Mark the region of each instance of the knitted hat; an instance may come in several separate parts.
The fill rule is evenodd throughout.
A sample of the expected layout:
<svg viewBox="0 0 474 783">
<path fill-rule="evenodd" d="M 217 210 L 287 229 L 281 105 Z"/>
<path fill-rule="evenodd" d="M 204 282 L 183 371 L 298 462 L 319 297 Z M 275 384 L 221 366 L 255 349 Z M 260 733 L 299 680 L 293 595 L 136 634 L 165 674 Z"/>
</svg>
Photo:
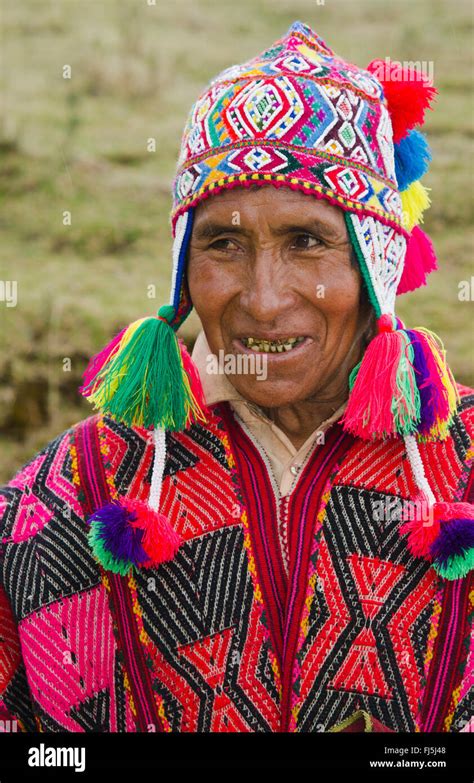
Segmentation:
<svg viewBox="0 0 474 783">
<path fill-rule="evenodd" d="M 173 556 L 179 541 L 158 508 L 165 457 L 165 430 L 180 431 L 199 419 L 205 421 L 206 410 L 199 375 L 176 331 L 193 309 L 186 278 L 186 260 L 196 204 L 226 189 L 256 185 L 285 186 L 331 202 L 343 210 L 348 231 L 377 320 L 378 331 L 349 377 L 349 399 L 342 421 L 345 430 L 367 440 L 403 435 L 422 502 L 430 508 L 430 520 L 436 518 L 436 536 L 429 537 L 418 519 L 405 520 L 411 550 L 429 559 L 443 576 L 457 579 L 472 565 L 473 506 L 463 503 L 460 518 L 455 504 L 437 504 L 424 474 L 417 440 L 445 439 L 460 398 L 437 337 L 426 329 L 407 329 L 395 313 L 395 296 L 425 284 L 427 274 L 437 268 L 433 245 L 419 226 L 430 199 L 420 180 L 432 158 L 425 138 L 417 129 L 436 92 L 426 77 L 387 61 L 374 61 L 364 70 L 339 58 L 309 26 L 295 21 L 284 37 L 248 62 L 228 68 L 211 81 L 192 108 L 184 130 L 173 192 L 171 219 L 173 235 L 173 266 L 170 304 L 160 308 L 156 316 L 140 319 L 122 331 L 87 367 L 81 392 L 104 412 L 126 424 L 154 428 L 155 456 L 149 504 L 125 499 L 93 514 L 91 536 L 98 556 L 112 569 L 124 573 L 132 566 L 149 566 Z M 455 528 L 470 534 L 455 536 Z M 441 536 L 450 538 L 440 549 Z"/>
</svg>

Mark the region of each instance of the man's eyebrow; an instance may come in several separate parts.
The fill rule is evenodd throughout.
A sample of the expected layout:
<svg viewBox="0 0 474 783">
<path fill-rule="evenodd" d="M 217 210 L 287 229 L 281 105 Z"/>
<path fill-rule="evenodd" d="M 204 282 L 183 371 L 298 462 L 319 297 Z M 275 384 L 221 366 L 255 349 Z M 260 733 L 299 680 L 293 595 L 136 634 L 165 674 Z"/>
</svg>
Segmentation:
<svg viewBox="0 0 474 783">
<path fill-rule="evenodd" d="M 275 230 L 274 234 L 281 235 L 287 233 L 305 233 L 315 231 L 327 236 L 337 235 L 340 233 L 336 227 L 329 223 L 319 220 L 316 218 L 309 218 L 305 221 L 300 223 L 282 224 Z"/>
<path fill-rule="evenodd" d="M 335 235 L 339 233 L 335 227 L 328 223 L 317 219 L 309 219 L 299 224 L 291 223 L 284 223 L 272 232 L 279 236 L 289 233 L 304 233 L 316 231 L 328 236 Z M 194 239 L 211 239 L 223 233 L 231 233 L 243 235 L 247 235 L 251 232 L 238 225 L 209 221 L 207 221 L 194 229 Z"/>
<path fill-rule="evenodd" d="M 200 226 L 194 228 L 193 233 L 195 239 L 211 239 L 223 233 L 248 234 L 248 232 L 240 226 L 231 224 L 207 221 Z"/>
</svg>

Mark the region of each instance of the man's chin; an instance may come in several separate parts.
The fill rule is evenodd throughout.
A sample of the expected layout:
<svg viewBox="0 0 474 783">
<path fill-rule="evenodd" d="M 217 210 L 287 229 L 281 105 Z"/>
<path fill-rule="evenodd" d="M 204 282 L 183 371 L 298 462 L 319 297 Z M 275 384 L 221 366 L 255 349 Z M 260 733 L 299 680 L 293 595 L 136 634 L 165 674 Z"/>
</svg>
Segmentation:
<svg viewBox="0 0 474 783">
<path fill-rule="evenodd" d="M 258 377 L 246 378 L 243 383 L 241 376 L 236 383 L 236 378 L 229 379 L 236 390 L 248 401 L 262 408 L 277 408 L 290 405 L 301 401 L 305 398 L 304 391 L 302 394 L 303 384 L 298 383 L 296 379 L 289 381 L 276 380 L 269 377 L 258 379 Z"/>
</svg>

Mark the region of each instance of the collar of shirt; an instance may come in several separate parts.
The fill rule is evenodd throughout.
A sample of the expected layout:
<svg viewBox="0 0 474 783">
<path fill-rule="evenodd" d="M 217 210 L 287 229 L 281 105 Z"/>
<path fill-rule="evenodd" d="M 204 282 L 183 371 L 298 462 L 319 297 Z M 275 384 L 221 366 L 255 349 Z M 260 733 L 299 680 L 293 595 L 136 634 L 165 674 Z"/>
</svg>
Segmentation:
<svg viewBox="0 0 474 783">
<path fill-rule="evenodd" d="M 271 420 L 263 412 L 258 406 L 244 398 L 235 388 L 224 373 L 208 373 L 208 358 L 212 353 L 203 330 L 200 330 L 191 355 L 200 375 L 206 404 L 210 406 L 219 402 L 228 401 L 246 431 L 270 466 L 277 484 L 277 489 L 282 497 L 290 493 L 296 484 L 301 468 L 315 445 L 324 444 L 324 433 L 332 423 L 338 420 L 346 408 L 347 402 L 345 402 L 309 436 L 300 448 L 296 448 L 286 434 Z"/>
</svg>

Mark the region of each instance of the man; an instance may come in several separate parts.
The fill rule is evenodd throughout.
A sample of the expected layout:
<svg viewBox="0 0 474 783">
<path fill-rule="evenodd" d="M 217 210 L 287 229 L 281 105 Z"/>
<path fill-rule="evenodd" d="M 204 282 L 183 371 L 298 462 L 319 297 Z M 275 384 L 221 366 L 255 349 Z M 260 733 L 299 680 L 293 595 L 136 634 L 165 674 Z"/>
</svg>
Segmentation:
<svg viewBox="0 0 474 783">
<path fill-rule="evenodd" d="M 472 436 L 473 390 L 455 384 L 435 337 L 425 329 L 407 330 L 394 311 L 395 295 L 423 285 L 436 263 L 430 241 L 418 226 L 428 199 L 420 180 L 430 158 L 426 142 L 417 130 L 434 91 L 425 79 L 390 78 L 375 62 L 365 71 L 338 58 L 310 28 L 297 21 L 283 38 L 248 63 L 225 70 L 198 99 L 186 125 L 174 188 L 171 304 L 127 327 L 89 364 L 81 391 L 102 411 L 70 429 L 46 447 L 3 489 L 0 690 L 1 714 L 17 720 L 25 731 L 173 731 L 177 732 L 460 731 L 472 720 L 472 653 L 469 649 L 473 567 Z M 194 305 L 203 325 L 191 358 L 175 333 Z M 242 372 L 215 373 L 215 358 L 239 359 Z"/>
</svg>

